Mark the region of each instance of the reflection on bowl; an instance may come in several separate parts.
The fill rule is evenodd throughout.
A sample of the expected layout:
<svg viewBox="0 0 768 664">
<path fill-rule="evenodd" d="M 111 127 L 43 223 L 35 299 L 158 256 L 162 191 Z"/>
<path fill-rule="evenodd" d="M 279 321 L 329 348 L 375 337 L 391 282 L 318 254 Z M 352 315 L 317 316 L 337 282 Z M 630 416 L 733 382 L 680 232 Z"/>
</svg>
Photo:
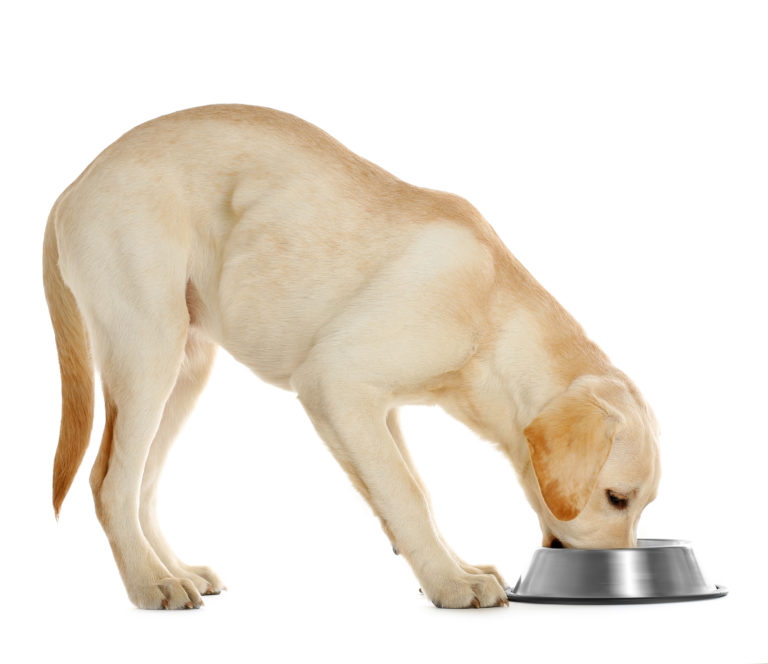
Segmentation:
<svg viewBox="0 0 768 664">
<path fill-rule="evenodd" d="M 676 540 L 638 539 L 637 548 L 619 549 L 564 549 L 540 548 L 535 551 L 529 567 L 518 581 L 514 589 L 507 589 L 508 598 L 514 601 L 552 603 L 630 603 L 678 601 L 721 597 L 728 593 L 725 588 L 708 583 L 703 576 L 691 547 L 687 542 Z"/>
</svg>

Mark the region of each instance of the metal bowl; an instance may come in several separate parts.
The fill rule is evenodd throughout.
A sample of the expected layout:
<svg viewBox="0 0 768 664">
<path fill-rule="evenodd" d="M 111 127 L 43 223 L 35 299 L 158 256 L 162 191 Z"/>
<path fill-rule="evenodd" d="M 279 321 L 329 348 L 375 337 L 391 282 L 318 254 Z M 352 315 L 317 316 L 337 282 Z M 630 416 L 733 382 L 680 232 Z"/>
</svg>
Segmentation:
<svg viewBox="0 0 768 664">
<path fill-rule="evenodd" d="M 513 601 L 547 603 L 590 603 L 594 604 L 664 602 L 704 599 L 724 596 L 728 592 L 725 588 L 711 584 L 704 579 L 689 543 L 676 540 L 642 539 L 637 541 L 637 548 L 613 549 L 564 549 L 539 548 L 535 551 L 528 569 L 518 581 L 514 589 L 507 588 L 508 598 Z"/>
</svg>

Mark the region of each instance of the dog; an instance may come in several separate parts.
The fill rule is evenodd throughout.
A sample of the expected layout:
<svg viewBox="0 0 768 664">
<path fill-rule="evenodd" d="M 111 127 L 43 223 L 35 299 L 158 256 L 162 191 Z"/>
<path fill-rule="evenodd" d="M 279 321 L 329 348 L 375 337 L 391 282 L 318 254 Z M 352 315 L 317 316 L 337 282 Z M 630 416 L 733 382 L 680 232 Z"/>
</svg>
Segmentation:
<svg viewBox="0 0 768 664">
<path fill-rule="evenodd" d="M 407 559 L 427 596 L 437 607 L 492 607 L 508 604 L 504 582 L 495 567 L 466 564 L 445 542 L 434 524 L 428 495 L 414 467 L 398 427 L 397 408 L 407 404 L 436 404 L 502 449 L 509 458 L 541 525 L 544 546 L 587 548 L 633 547 L 640 512 L 656 495 L 660 474 L 657 420 L 636 387 L 585 334 L 580 326 L 512 255 L 478 211 L 461 197 L 408 184 L 352 153 L 322 130 L 285 112 L 240 105 L 214 105 L 172 113 L 136 127 L 102 152 L 54 203 L 44 234 L 44 286 L 56 339 L 62 382 L 62 421 L 54 464 L 53 501 L 56 518 L 88 445 L 94 408 L 94 363 L 100 372 L 105 402 L 105 430 L 90 477 L 97 515 L 107 536 L 130 600 L 140 609 L 198 608 L 204 595 L 220 593 L 223 584 L 210 568 L 187 565 L 174 553 L 159 529 L 155 511 L 158 478 L 172 442 L 207 380 L 218 345 L 267 382 L 295 392 L 319 434 L 377 516 L 394 549 Z"/>
</svg>

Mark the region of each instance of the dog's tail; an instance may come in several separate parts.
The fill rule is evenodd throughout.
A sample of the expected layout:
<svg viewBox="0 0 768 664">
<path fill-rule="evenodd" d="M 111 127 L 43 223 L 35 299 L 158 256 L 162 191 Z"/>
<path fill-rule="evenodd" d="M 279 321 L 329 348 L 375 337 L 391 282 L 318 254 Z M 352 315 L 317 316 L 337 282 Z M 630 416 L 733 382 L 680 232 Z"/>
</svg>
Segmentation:
<svg viewBox="0 0 768 664">
<path fill-rule="evenodd" d="M 59 255 L 54 223 L 57 206 L 55 205 L 48 220 L 45 232 L 43 250 L 43 279 L 46 298 L 55 335 L 61 376 L 62 410 L 59 439 L 54 462 L 53 483 L 53 504 L 57 520 L 63 502 L 83 458 L 89 442 L 93 419 L 94 403 L 94 373 L 87 331 L 73 294 L 64 282 L 59 267 Z"/>
</svg>

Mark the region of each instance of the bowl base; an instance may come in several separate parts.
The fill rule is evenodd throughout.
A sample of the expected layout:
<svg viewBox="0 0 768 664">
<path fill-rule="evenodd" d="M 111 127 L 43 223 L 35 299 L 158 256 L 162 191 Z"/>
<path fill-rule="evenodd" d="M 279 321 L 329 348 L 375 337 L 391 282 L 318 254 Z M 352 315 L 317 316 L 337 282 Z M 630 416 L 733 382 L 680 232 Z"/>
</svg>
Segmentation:
<svg viewBox="0 0 768 664">
<path fill-rule="evenodd" d="M 687 595 L 652 596 L 622 597 L 564 597 L 542 596 L 519 595 L 510 587 L 505 588 L 507 597 L 510 601 L 545 604 L 580 604 L 597 605 L 620 604 L 641 604 L 692 601 L 717 598 L 725 596 L 728 592 L 727 588 L 717 585 L 714 590 L 703 594 Z"/>
</svg>

